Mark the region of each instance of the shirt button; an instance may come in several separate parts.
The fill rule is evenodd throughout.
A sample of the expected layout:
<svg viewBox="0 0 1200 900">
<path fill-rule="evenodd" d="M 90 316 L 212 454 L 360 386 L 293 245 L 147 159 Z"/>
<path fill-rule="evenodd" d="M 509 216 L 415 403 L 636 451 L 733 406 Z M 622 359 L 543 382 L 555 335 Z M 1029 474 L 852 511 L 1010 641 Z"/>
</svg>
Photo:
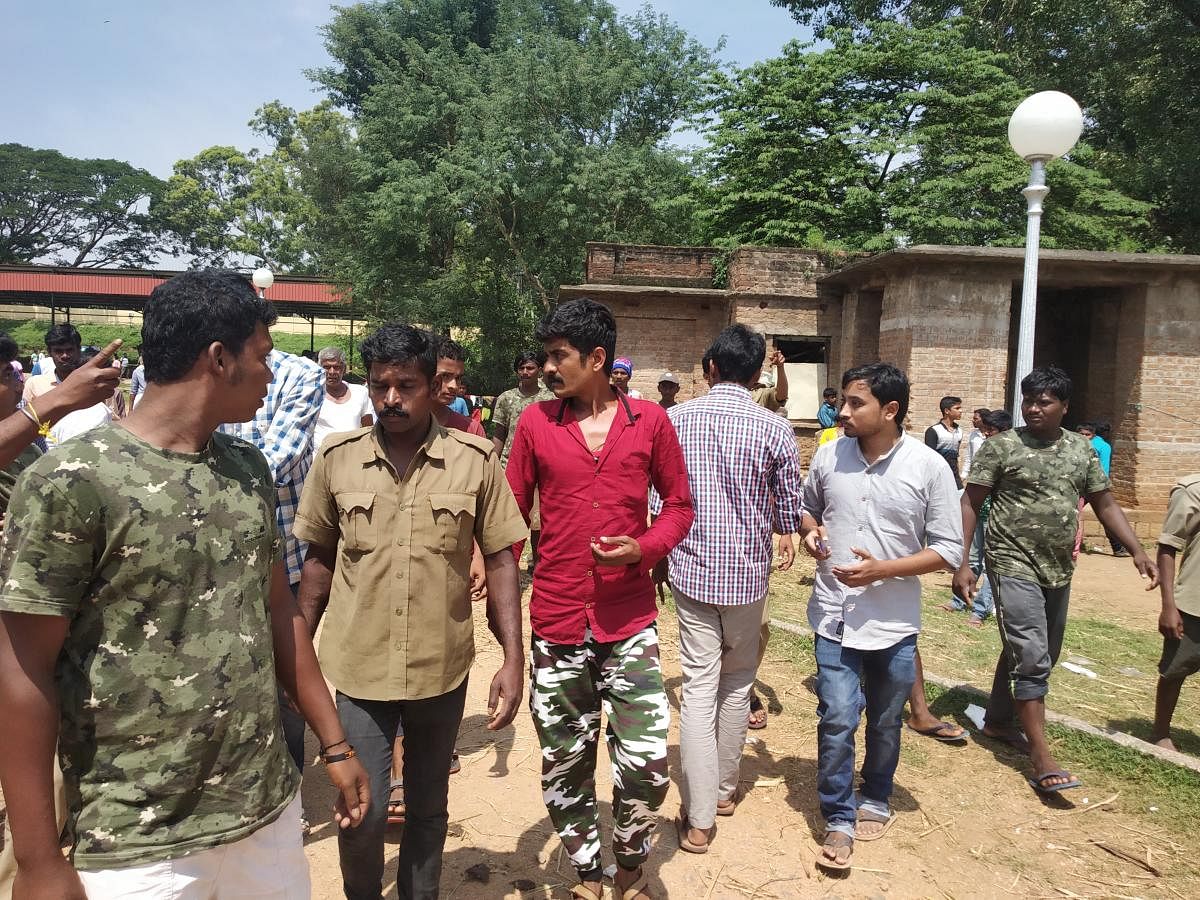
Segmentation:
<svg viewBox="0 0 1200 900">
<path fill-rule="evenodd" d="M 398 607 L 395 609 L 395 613 L 398 617 L 399 616 L 403 615 L 404 609 Z"/>
<path fill-rule="evenodd" d="M 595 509 L 599 507 L 599 503 L 595 501 L 594 501 L 592 505 L 593 508 Z"/>
<path fill-rule="evenodd" d="M 586 574 L 588 575 L 586 576 L 592 576 L 593 574 L 593 570 L 587 570 Z M 590 603 L 585 605 L 590 607 Z"/>
</svg>

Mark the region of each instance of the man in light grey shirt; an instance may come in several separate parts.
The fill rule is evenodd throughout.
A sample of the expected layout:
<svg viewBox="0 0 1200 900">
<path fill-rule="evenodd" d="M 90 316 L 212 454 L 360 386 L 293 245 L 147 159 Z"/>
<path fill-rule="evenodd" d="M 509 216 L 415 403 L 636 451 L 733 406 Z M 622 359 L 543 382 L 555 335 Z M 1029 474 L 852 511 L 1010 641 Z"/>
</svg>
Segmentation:
<svg viewBox="0 0 1200 900">
<path fill-rule="evenodd" d="M 847 370 L 842 379 L 844 437 L 817 450 L 804 491 L 802 535 L 806 549 L 819 563 L 807 615 L 815 633 L 818 706 L 818 795 L 827 830 L 818 864 L 831 869 L 849 869 L 853 841 L 881 838 L 893 821 L 889 801 L 899 754 L 901 713 L 916 676 L 915 655 L 920 619 L 920 574 L 958 567 L 962 552 L 962 526 L 954 475 L 938 453 L 902 431 L 910 394 L 907 377 L 893 366 L 879 363 Z M 854 798 L 855 734 L 862 708 L 867 712 L 866 753 L 862 769 L 861 800 Z"/>
</svg>

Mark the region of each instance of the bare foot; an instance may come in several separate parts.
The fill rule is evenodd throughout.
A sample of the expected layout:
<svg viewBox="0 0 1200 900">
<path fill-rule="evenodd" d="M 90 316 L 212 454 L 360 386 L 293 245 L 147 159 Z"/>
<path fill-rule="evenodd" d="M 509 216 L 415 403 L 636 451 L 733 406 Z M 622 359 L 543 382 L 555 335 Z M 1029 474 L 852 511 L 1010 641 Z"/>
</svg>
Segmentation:
<svg viewBox="0 0 1200 900">
<path fill-rule="evenodd" d="M 968 619 L 966 624 L 971 627 L 978 628 L 982 627 L 983 621 L 979 618 L 973 615 L 968 618 Z"/>
<path fill-rule="evenodd" d="M 1153 741 L 1156 746 L 1173 751 L 1177 751 L 1178 750 L 1169 736 Z"/>
<path fill-rule="evenodd" d="M 955 724 L 943 721 L 934 716 L 927 707 L 921 712 L 911 711 L 908 721 L 908 726 L 913 730 L 927 736 L 936 736 L 943 740 L 958 740 L 966 737 L 966 731 Z"/>
<path fill-rule="evenodd" d="M 1048 752 L 1031 754 L 1031 761 L 1034 768 L 1035 778 L 1042 788 L 1049 788 L 1070 783 L 1075 780 L 1073 775 L 1061 769 L 1055 758 Z M 1040 773 L 1059 773 L 1063 774 L 1053 774 L 1043 778 Z"/>
<path fill-rule="evenodd" d="M 947 612 L 952 613 L 961 611 L 950 603 L 939 605 L 938 609 Z"/>
<path fill-rule="evenodd" d="M 690 843 L 696 846 L 707 846 L 709 839 L 709 835 L 708 831 L 693 827 L 689 827 L 687 834 L 688 839 Z"/>
<path fill-rule="evenodd" d="M 985 723 L 981 733 L 988 737 L 1005 743 L 1022 753 L 1029 753 L 1029 744 L 1027 739 L 1021 731 L 1015 728 L 999 728 Z"/>
</svg>

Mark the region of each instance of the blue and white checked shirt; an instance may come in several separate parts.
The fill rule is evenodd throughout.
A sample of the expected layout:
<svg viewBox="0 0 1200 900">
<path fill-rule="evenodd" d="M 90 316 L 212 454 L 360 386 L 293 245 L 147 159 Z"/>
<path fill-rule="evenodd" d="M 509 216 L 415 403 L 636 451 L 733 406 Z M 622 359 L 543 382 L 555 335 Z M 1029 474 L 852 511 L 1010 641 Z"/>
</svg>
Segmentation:
<svg viewBox="0 0 1200 900">
<path fill-rule="evenodd" d="M 304 482 L 312 462 L 314 450 L 314 431 L 323 400 L 325 375 L 321 367 L 305 358 L 273 350 L 267 359 L 274 375 L 263 404 L 252 421 L 221 425 L 220 431 L 243 439 L 257 446 L 265 457 L 274 478 L 277 497 L 276 515 L 277 525 L 285 543 L 285 559 L 290 583 L 299 582 L 306 545 L 292 538 L 292 527 Z"/>
<path fill-rule="evenodd" d="M 718 605 L 746 605 L 766 596 L 773 554 L 772 533 L 793 534 L 800 530 L 802 477 L 799 458 L 791 426 L 786 419 L 756 404 L 747 389 L 732 383 L 718 383 L 705 395 L 668 410 L 684 453 L 695 512 L 693 527 L 669 555 L 671 585 L 691 599 Z M 651 508 L 656 514 L 662 501 L 652 492 Z"/>
</svg>

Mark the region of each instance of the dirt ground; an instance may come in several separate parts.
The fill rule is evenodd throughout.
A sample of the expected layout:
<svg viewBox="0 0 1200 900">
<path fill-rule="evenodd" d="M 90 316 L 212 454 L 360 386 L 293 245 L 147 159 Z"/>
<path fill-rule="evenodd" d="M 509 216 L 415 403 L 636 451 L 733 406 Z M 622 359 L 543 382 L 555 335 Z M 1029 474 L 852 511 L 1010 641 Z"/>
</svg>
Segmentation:
<svg viewBox="0 0 1200 900">
<path fill-rule="evenodd" d="M 1094 780 L 1068 798 L 1043 804 L 1025 784 L 1022 757 L 972 741 L 964 746 L 941 745 L 906 731 L 893 804 L 901 817 L 883 841 L 858 844 L 849 876 L 832 878 L 812 866 L 820 825 L 815 796 L 815 699 L 804 682 L 811 671 L 768 657 L 760 674 L 760 690 L 773 710 L 768 729 L 750 734 L 743 763 L 744 798 L 735 816 L 718 820 L 718 832 L 707 856 L 680 852 L 672 823 L 679 807 L 677 721 L 672 722 L 671 755 L 673 786 L 664 806 L 649 865 L 653 896 L 682 898 L 859 897 L 1200 897 L 1200 839 L 1160 827 L 1129 786 Z M 484 728 L 487 686 L 500 654 L 480 621 L 477 630 L 478 656 L 459 742 L 463 768 L 451 781 L 450 824 L 442 881 L 443 898 L 568 898 L 573 874 L 542 805 L 539 783 L 540 754 L 527 710 L 522 709 L 513 726 L 494 736 Z M 1153 628 L 1157 599 L 1144 593 L 1130 561 L 1089 555 L 1076 576 L 1075 610 L 1092 608 L 1118 620 Z M 328 818 L 332 795 L 317 766 L 305 778 L 304 803 L 314 829 L 307 842 L 316 898 L 341 898 L 336 838 Z M 680 681 L 674 618 L 668 613 L 661 618 L 661 644 L 668 689 L 677 720 Z M 606 751 L 601 747 L 597 784 L 604 814 L 610 814 L 611 782 Z M 393 878 L 400 834 L 387 847 L 387 874 Z M 1150 865 L 1161 877 L 1098 846 L 1095 841 Z M 395 896 L 390 879 L 384 894 Z"/>
</svg>

